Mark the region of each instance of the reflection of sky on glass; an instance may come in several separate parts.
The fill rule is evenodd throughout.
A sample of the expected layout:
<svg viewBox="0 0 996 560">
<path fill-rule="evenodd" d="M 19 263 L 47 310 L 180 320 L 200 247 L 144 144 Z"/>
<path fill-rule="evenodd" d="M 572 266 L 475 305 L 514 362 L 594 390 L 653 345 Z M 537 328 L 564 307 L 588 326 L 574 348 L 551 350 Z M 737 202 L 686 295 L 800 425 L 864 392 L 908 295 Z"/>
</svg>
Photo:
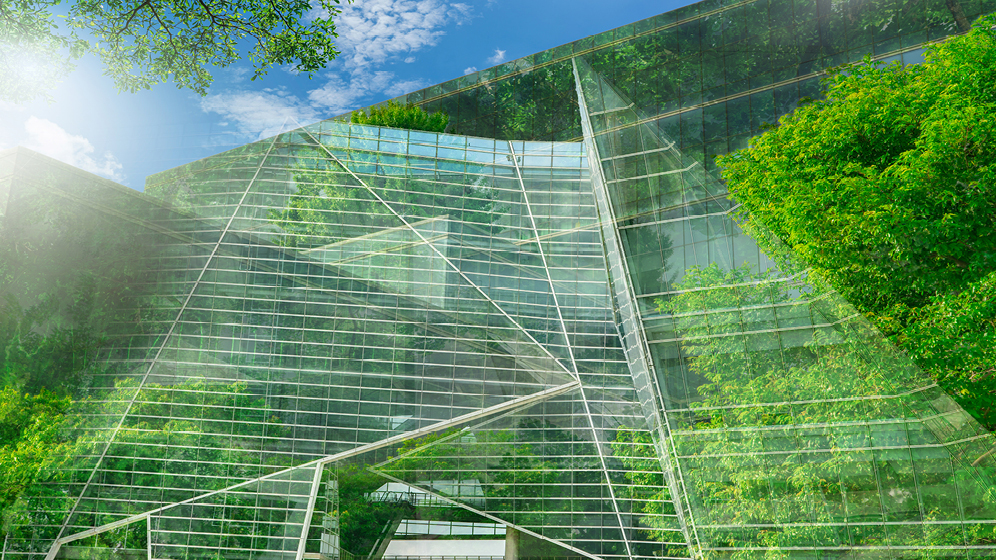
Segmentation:
<svg viewBox="0 0 996 560">
<path fill-rule="evenodd" d="M 449 0 L 387 0 L 376 3 L 357 1 L 340 20 L 340 39 L 343 55 L 310 80 L 277 67 L 263 78 L 251 82 L 249 65 L 214 70 L 215 83 L 206 98 L 168 84 L 134 94 L 118 94 L 93 57 L 79 61 L 77 69 L 53 93 L 54 102 L 36 101 L 18 106 L 0 102 L 0 149 L 22 145 L 142 190 L 145 176 L 274 134 L 288 123 L 306 124 L 457 77 L 469 71 L 527 55 L 689 4 L 689 0 L 618 0 L 609 11 L 597 0 L 552 1 L 504 0 L 472 0 L 466 3 Z"/>
</svg>

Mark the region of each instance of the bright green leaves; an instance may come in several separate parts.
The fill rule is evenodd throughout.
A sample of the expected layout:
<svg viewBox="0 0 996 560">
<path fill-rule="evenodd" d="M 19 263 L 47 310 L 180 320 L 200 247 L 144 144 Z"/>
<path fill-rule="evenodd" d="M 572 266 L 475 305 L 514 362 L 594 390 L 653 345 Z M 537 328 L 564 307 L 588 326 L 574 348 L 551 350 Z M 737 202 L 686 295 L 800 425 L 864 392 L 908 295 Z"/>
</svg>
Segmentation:
<svg viewBox="0 0 996 560">
<path fill-rule="evenodd" d="M 43 391 L 36 395 L 21 393 L 18 389 L 9 386 L 0 390 L 0 521 L 2 525 L 0 533 L 6 533 L 12 523 L 17 521 L 23 514 L 24 505 L 20 499 L 28 488 L 56 476 L 58 460 L 66 457 L 70 445 L 62 434 L 65 422 L 64 414 L 70 403 L 70 399 L 57 397 L 54 393 Z"/>
<path fill-rule="evenodd" d="M 129 0 L 111 2 L 80 0 L 70 10 L 70 24 L 76 29 L 84 29 L 93 33 L 96 40 L 91 48 L 106 64 L 108 74 L 121 90 L 136 91 L 172 77 L 178 87 L 188 87 L 203 95 L 212 81 L 207 65 L 226 67 L 238 61 L 246 44 L 250 46 L 248 57 L 255 67 L 253 80 L 265 74 L 273 65 L 292 64 L 298 72 L 315 72 L 337 55 L 332 39 L 336 36 L 331 17 L 339 12 L 338 0 L 323 0 L 319 7 L 324 16 L 308 20 L 313 6 L 305 0 L 278 2 L 255 0 L 169 0 L 165 1 Z"/>
<path fill-rule="evenodd" d="M 899 337 L 900 343 L 921 367 L 932 372 L 940 384 L 982 423 L 988 426 L 996 426 L 996 402 L 992 399 L 996 389 L 996 271 L 981 280 L 970 284 L 962 292 L 937 297 L 931 304 L 915 310 L 909 325 Z"/>
<path fill-rule="evenodd" d="M 42 0 L 22 0 L 0 6 L 0 59 L 6 59 L 0 67 L 0 99 L 20 102 L 44 95 L 72 66 L 71 62 L 88 52 L 101 58 L 107 74 L 120 90 L 134 92 L 171 79 L 180 88 L 189 88 L 203 95 L 212 82 L 209 66 L 226 67 L 239 61 L 245 52 L 254 67 L 253 79 L 263 76 L 275 65 L 291 65 L 298 71 L 310 73 L 322 68 L 337 55 L 333 39 L 337 36 L 332 18 L 340 12 L 339 0 L 321 0 L 314 5 L 306 0 L 273 2 L 266 0 L 76 0 L 69 7 L 65 33 L 54 25 L 52 7 L 59 3 Z M 60 50 L 69 47 L 68 55 Z"/>
<path fill-rule="evenodd" d="M 350 119 L 350 123 L 366 125 L 444 133 L 450 117 L 441 111 L 430 114 L 414 104 L 401 104 L 390 100 L 387 105 L 371 108 L 369 114 L 362 111 L 353 112 Z"/>
<path fill-rule="evenodd" d="M 919 307 L 934 294 L 957 290 L 966 283 L 981 277 L 996 264 L 996 239 L 990 234 L 996 221 L 991 163 L 996 157 L 996 112 L 991 85 L 996 82 L 996 36 L 988 19 L 969 34 L 940 44 L 928 50 L 927 63 L 920 67 L 857 65 L 829 80 L 826 100 L 800 108 L 744 151 L 719 159 L 733 195 L 751 210 L 748 227 L 765 227 L 796 250 L 801 259 L 821 271 L 839 290 L 863 311 L 877 313 L 896 304 Z"/>
<path fill-rule="evenodd" d="M 778 253 L 776 237 L 793 249 L 801 264 L 811 266 L 887 334 L 895 335 L 922 367 L 933 372 L 972 413 L 991 424 L 989 407 L 975 397 L 996 359 L 987 349 L 995 330 L 989 305 L 977 298 L 996 266 L 996 166 L 996 95 L 992 86 L 996 81 L 996 20 L 991 16 L 980 21 L 970 33 L 928 47 L 925 65 L 912 67 L 866 64 L 848 67 L 827 81 L 827 99 L 803 106 L 753 142 L 750 148 L 718 159 L 732 194 L 748 209 L 745 226 L 772 252 Z"/>
<path fill-rule="evenodd" d="M 42 95 L 63 75 L 72 70 L 73 66 L 71 60 L 80 56 L 84 42 L 73 36 L 62 35 L 58 33 L 51 11 L 52 6 L 59 4 L 58 0 L 17 0 L 0 2 L 0 99 L 15 102 L 25 102 Z M 71 57 L 65 58 L 62 49 L 68 49 Z"/>
</svg>

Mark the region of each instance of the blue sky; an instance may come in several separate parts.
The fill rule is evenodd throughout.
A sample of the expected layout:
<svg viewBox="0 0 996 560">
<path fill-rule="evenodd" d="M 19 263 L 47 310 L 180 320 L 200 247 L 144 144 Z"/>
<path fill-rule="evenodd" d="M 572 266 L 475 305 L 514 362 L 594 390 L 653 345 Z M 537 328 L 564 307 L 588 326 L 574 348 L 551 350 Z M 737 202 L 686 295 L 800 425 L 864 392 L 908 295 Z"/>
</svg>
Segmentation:
<svg viewBox="0 0 996 560">
<path fill-rule="evenodd" d="M 73 73 L 53 92 L 54 101 L 14 105 L 0 102 L 0 149 L 21 145 L 141 190 L 148 175 L 274 134 L 290 123 L 306 124 L 460 76 L 471 69 L 482 69 L 690 4 L 689 0 L 459 0 L 356 0 L 338 18 L 340 56 L 310 79 L 281 68 L 273 68 L 267 76 L 252 82 L 249 64 L 214 70 L 215 82 L 205 98 L 167 83 L 137 94 L 117 93 L 94 58 L 83 59 Z"/>
</svg>

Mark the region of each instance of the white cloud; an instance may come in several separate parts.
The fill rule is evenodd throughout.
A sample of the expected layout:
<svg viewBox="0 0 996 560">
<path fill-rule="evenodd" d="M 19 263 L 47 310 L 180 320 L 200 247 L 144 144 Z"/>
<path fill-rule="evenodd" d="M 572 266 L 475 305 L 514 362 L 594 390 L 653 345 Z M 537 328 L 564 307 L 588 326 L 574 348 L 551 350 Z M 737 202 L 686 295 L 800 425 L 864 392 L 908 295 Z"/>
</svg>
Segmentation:
<svg viewBox="0 0 996 560">
<path fill-rule="evenodd" d="M 496 48 L 493 55 L 487 59 L 490 64 L 498 64 L 502 63 L 505 59 L 506 55 L 506 51 Z"/>
<path fill-rule="evenodd" d="M 120 173 L 122 166 L 110 152 L 106 152 L 102 157 L 95 159 L 92 155 L 95 149 L 87 138 L 69 133 L 56 124 L 48 120 L 30 116 L 25 122 L 24 126 L 27 133 L 27 138 L 22 145 L 27 148 L 46 155 L 89 172 L 121 182 L 124 176 Z"/>
<path fill-rule="evenodd" d="M 464 70 L 464 75 L 472 74 L 478 70 L 476 66 L 470 66 Z"/>
<path fill-rule="evenodd" d="M 260 92 L 250 91 L 233 91 L 210 95 L 202 99 L 200 104 L 202 111 L 218 113 L 221 117 L 234 124 L 241 133 L 262 139 L 299 126 L 310 123 L 320 118 L 320 113 L 314 107 L 283 91 L 267 88 Z"/>
<path fill-rule="evenodd" d="M 216 77 L 220 78 L 230 83 L 236 83 L 245 82 L 247 78 L 251 75 L 251 69 L 246 66 L 230 66 L 220 70 L 216 73 Z"/>
<path fill-rule="evenodd" d="M 405 80 L 392 83 L 390 86 L 383 90 L 385 94 L 393 97 L 398 96 L 428 87 L 431 83 L 422 79 L 416 79 L 414 80 Z"/>
<path fill-rule="evenodd" d="M 473 7 L 470 5 L 462 3 L 455 3 L 451 5 L 457 25 L 461 25 L 474 17 Z"/>
<path fill-rule="evenodd" d="M 309 92 L 309 98 L 314 106 L 322 106 L 322 111 L 330 115 L 337 115 L 360 108 L 370 96 L 381 94 L 394 97 L 432 85 L 422 79 L 394 81 L 395 76 L 393 72 L 385 71 L 375 71 L 371 73 L 354 72 L 348 81 L 334 75 L 323 87 Z"/>
<path fill-rule="evenodd" d="M 370 103 L 416 90 L 431 85 L 423 79 L 398 80 L 393 72 L 383 69 L 385 64 L 396 61 L 411 63 L 416 60 L 414 53 L 425 48 L 435 46 L 444 34 L 445 26 L 467 22 L 473 15 L 473 8 L 469 4 L 440 0 L 365 0 L 343 5 L 342 13 L 334 17 L 339 35 L 337 46 L 341 52 L 334 65 L 340 72 L 323 72 L 324 86 L 308 91 L 307 99 L 300 100 L 282 91 L 265 90 L 258 92 L 243 90 L 211 95 L 200 102 L 203 111 L 217 113 L 235 125 L 242 133 L 255 135 L 261 138 L 275 134 L 284 129 L 345 113 Z M 282 124 L 289 117 L 293 120 L 287 125 Z"/>
<path fill-rule="evenodd" d="M 435 46 L 444 34 L 443 27 L 452 24 L 462 24 L 472 17 L 473 7 L 463 3 L 448 3 L 441 0 L 365 0 L 361 2 L 343 5 L 343 11 L 336 18 L 341 53 L 337 61 L 346 72 L 342 74 L 330 74 L 326 83 L 322 87 L 309 91 L 309 101 L 323 113 L 335 115 L 353 110 L 368 102 L 381 100 L 371 98 L 378 95 L 397 96 L 431 85 L 424 80 L 416 79 L 396 81 L 394 72 L 380 69 L 387 62 L 400 59 L 407 63 L 416 61 L 414 53 L 425 48 Z"/>
<path fill-rule="evenodd" d="M 323 87 L 309 92 L 309 98 L 314 106 L 321 106 L 323 111 L 331 115 L 335 115 L 350 111 L 359 107 L 363 99 L 375 93 L 382 92 L 391 86 L 394 74 L 388 71 L 374 71 L 372 72 L 354 72 L 348 81 L 334 75 L 329 80 Z"/>
<path fill-rule="evenodd" d="M 394 56 L 414 52 L 426 47 L 435 46 L 445 32 L 441 28 L 451 23 L 461 24 L 470 17 L 471 7 L 461 3 L 447 3 L 440 0 L 366 0 L 346 5 L 336 19 L 337 31 L 339 35 L 338 45 L 342 53 L 338 58 L 349 71 L 366 66 L 381 64 Z"/>
</svg>

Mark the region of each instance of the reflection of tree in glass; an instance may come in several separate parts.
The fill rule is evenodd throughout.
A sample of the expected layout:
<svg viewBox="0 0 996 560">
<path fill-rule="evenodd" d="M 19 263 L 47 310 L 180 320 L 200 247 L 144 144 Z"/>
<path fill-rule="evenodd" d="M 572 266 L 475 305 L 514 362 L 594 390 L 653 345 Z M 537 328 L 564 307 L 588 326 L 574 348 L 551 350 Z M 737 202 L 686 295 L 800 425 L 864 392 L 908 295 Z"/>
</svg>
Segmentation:
<svg viewBox="0 0 996 560">
<path fill-rule="evenodd" d="M 317 247 L 404 226 L 387 204 L 410 223 L 423 219 L 447 216 L 452 220 L 484 225 L 491 230 L 508 209 L 499 199 L 499 192 L 481 175 L 397 167 L 384 167 L 387 176 L 365 176 L 361 179 L 387 203 L 381 202 L 349 172 L 331 160 L 322 149 L 308 148 L 295 154 L 314 162 L 311 167 L 294 169 L 294 192 L 283 209 L 268 211 L 268 220 L 286 234 L 277 242 L 282 245 L 301 248 Z"/>
<path fill-rule="evenodd" d="M 367 556 L 375 552 L 373 548 L 391 527 L 394 521 L 403 518 L 411 518 L 415 510 L 415 505 L 406 500 L 377 499 L 369 496 L 387 482 L 384 478 L 369 470 L 366 466 L 349 465 L 338 469 L 339 513 L 339 532 L 341 548 L 355 555 Z"/>
<path fill-rule="evenodd" d="M 660 460 L 654 447 L 651 433 L 646 430 L 633 429 L 622 426 L 617 431 L 612 444 L 613 454 L 620 459 L 626 470 L 625 476 L 631 485 L 620 487 L 617 491 L 617 498 L 632 501 L 634 513 L 642 514 L 640 521 L 648 540 L 671 543 L 684 541 L 684 537 L 679 529 L 665 515 L 673 516 L 675 512 L 669 491 L 666 486 Z M 668 552 L 665 556 L 680 556 L 687 553 L 687 546 L 668 547 Z"/>
<path fill-rule="evenodd" d="M 595 71 L 604 76 L 633 101 L 637 108 L 651 114 L 664 114 L 684 106 L 746 90 L 750 87 L 803 75 L 847 61 L 847 51 L 863 45 L 870 51 L 873 42 L 895 42 L 897 49 L 899 34 L 925 38 L 929 30 L 935 36 L 968 30 L 969 22 L 964 6 L 956 0 L 929 0 L 914 4 L 905 1 L 900 9 L 890 0 L 856 0 L 836 3 L 826 0 L 801 4 L 784 1 L 754 2 L 634 38 L 623 44 L 601 49 L 585 55 Z M 774 123 L 778 115 L 791 110 L 802 95 L 816 97 L 819 92 L 818 82 L 812 81 L 804 85 L 803 91 L 785 96 L 764 92 L 751 96 L 749 108 L 745 102 L 741 110 L 715 115 L 706 110 L 703 114 L 706 136 L 697 142 L 711 140 L 710 130 L 731 126 L 730 137 L 744 133 L 764 122 Z M 770 26 L 754 25 L 759 21 L 770 22 Z M 751 124 L 752 110 L 757 118 Z"/>
<path fill-rule="evenodd" d="M 279 245 L 307 248 L 335 243 L 381 229 L 396 227 L 400 224 L 387 207 L 380 203 L 345 170 L 335 163 L 323 158 L 327 156 L 322 150 L 313 148 L 298 155 L 314 157 L 314 168 L 300 168 L 294 171 L 294 194 L 289 197 L 287 206 L 280 210 L 268 210 L 268 220 L 287 234 L 278 240 Z"/>
<path fill-rule="evenodd" d="M 991 507 L 987 486 L 978 480 L 983 472 L 945 450 L 891 452 L 888 447 L 905 448 L 911 440 L 936 441 L 916 416 L 920 392 L 904 393 L 901 367 L 867 360 L 869 339 L 859 339 L 846 329 L 815 328 L 807 339 L 791 340 L 791 332 L 771 332 L 772 310 L 790 311 L 787 315 L 817 315 L 810 307 L 820 298 L 798 294 L 798 284 L 769 280 L 752 273 L 746 266 L 726 272 L 715 266 L 689 269 L 679 288 L 687 291 L 660 305 L 660 311 L 672 314 L 685 339 L 682 346 L 690 370 L 708 381 L 698 387 L 700 401 L 691 405 L 701 411 L 684 417 L 678 448 L 692 489 L 690 499 L 698 513 L 699 533 L 706 547 L 771 547 L 771 552 L 744 553 L 743 558 L 768 557 L 776 548 L 822 546 L 845 547 L 851 542 L 844 524 L 862 522 L 862 545 L 886 546 L 890 537 L 877 525 L 887 520 L 916 523 L 945 520 L 959 510 L 959 498 L 974 509 Z M 904 534 L 902 544 L 916 547 L 947 545 L 962 534 L 960 525 L 927 525 L 926 532 Z M 992 527 L 972 527 L 969 537 L 976 544 L 996 541 Z M 751 527 L 745 532 L 728 527 Z M 872 355 L 886 350 L 873 347 Z"/>
<path fill-rule="evenodd" d="M 61 512 L 70 505 L 59 490 L 43 485 L 66 478 L 61 470 L 74 445 L 65 432 L 67 422 L 64 415 L 71 403 L 71 399 L 43 390 L 35 395 L 27 394 L 12 386 L 6 386 L 0 392 L 0 524 L 0 535 L 7 535 L 15 526 L 41 522 L 50 515 L 33 512 L 42 502 Z"/>
<path fill-rule="evenodd" d="M 557 533 L 555 519 L 580 513 L 596 514 L 610 511 L 611 504 L 603 494 L 605 483 L 594 444 L 576 435 L 573 431 L 536 418 L 524 418 L 516 421 L 514 428 L 467 430 L 435 435 L 408 443 L 399 450 L 400 457 L 380 467 L 382 471 L 414 485 L 436 485 L 435 491 L 515 524 L 556 539 L 602 540 L 602 526 L 574 526 L 569 536 Z M 477 484 L 481 495 L 448 495 L 457 486 L 464 492 L 474 492 Z M 618 554 L 623 552 L 621 543 L 604 542 L 605 551 L 619 547 Z"/>
<path fill-rule="evenodd" d="M 59 327 L 57 321 L 62 303 L 56 298 L 48 298 L 23 310 L 11 293 L 5 302 L 0 302 L 0 381 L 4 387 L 15 387 L 33 392 L 47 389 L 70 393 L 79 385 L 80 377 L 95 358 L 103 340 L 88 323 L 91 291 L 82 287 L 77 292 L 76 302 L 72 305 L 69 313 L 76 324 L 69 328 Z"/>
<path fill-rule="evenodd" d="M 772 255 L 781 254 L 776 238 L 824 278 L 940 383 L 960 404 L 991 429 L 996 427 L 996 413 L 991 396 L 996 387 L 996 344 L 996 306 L 990 296 L 996 288 L 996 236 L 991 235 L 996 218 L 993 164 L 996 160 L 996 131 L 990 84 L 996 80 L 991 60 L 996 50 L 995 18 L 981 18 L 971 32 L 928 46 L 922 66 L 854 64 L 827 79 L 825 99 L 800 108 L 752 142 L 750 147 L 718 159 L 732 194 L 751 214 L 744 214 L 745 229 Z"/>
<path fill-rule="evenodd" d="M 42 521 L 63 517 L 71 504 L 60 484 L 85 482 L 86 471 L 74 462 L 89 463 L 87 457 L 100 456 L 107 432 L 91 419 L 108 415 L 110 408 L 135 400 L 128 417 L 108 449 L 101 467 L 103 485 L 115 485 L 143 496 L 143 489 L 155 489 L 150 502 L 136 499 L 127 504 L 99 502 L 108 510 L 94 512 L 94 527 L 119 519 L 122 513 L 139 513 L 167 502 L 179 501 L 212 490 L 218 490 L 280 469 L 264 451 L 268 443 L 285 437 L 285 431 L 260 397 L 251 393 L 243 382 L 228 384 L 191 381 L 172 386 L 147 384 L 137 391 L 134 379 L 119 381 L 114 391 L 99 400 L 86 400 L 76 404 L 77 412 L 72 416 L 78 425 L 70 426 L 62 415 L 69 403 L 51 399 L 46 392 L 17 402 L 52 402 L 62 407 L 40 409 L 36 406 L 24 408 L 31 416 L 25 442 L 33 445 L 31 455 L 41 467 L 34 479 L 21 486 L 31 486 L 24 504 L 16 504 L 5 516 L 12 540 L 29 538 L 34 526 L 58 526 L 61 522 Z M 143 527 L 130 526 L 77 542 L 73 546 L 145 548 L 146 531 Z M 245 507 L 228 509 L 238 518 L 224 521 L 250 528 L 244 537 L 251 540 L 255 506 L 255 496 L 249 493 L 243 498 L 232 494 L 228 505 Z M 15 405 L 7 390 L 0 394 L 6 405 Z M 61 465 L 62 470 L 55 473 L 49 465 Z M 11 469 L 8 476 L 18 476 L 19 471 Z M 164 484 L 173 491 L 162 494 Z M 43 454 L 43 444 L 53 449 Z M 13 453 L 22 453 L 15 445 Z"/>
</svg>

